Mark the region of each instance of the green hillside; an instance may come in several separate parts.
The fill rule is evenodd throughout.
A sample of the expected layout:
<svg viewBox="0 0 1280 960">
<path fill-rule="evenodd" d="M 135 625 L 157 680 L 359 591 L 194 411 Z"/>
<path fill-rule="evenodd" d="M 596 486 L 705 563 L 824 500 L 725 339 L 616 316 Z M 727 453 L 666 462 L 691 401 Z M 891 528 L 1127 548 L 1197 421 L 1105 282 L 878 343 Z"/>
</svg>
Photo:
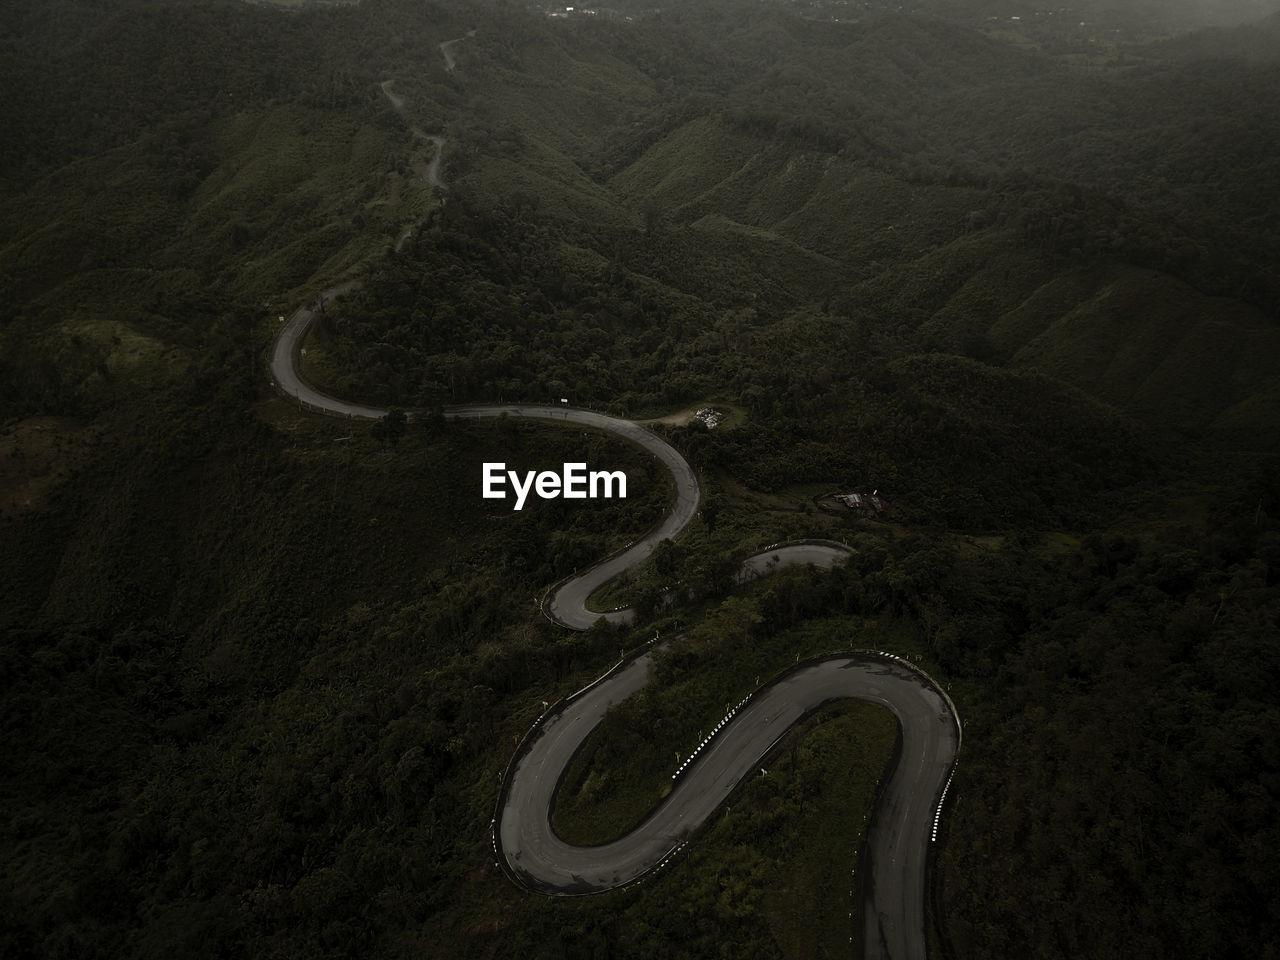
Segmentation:
<svg viewBox="0 0 1280 960">
<path fill-rule="evenodd" d="M 558 901 L 519 892 L 493 863 L 490 823 L 501 770 L 540 712 L 655 634 L 687 636 L 664 653 L 652 691 L 613 712 L 566 775 L 557 824 L 582 841 L 623 832 L 663 794 L 674 753 L 758 684 L 811 653 L 868 646 L 913 659 L 945 683 L 968 725 L 931 878 L 933 951 L 961 957 L 1266 956 L 1280 938 L 1274 913 L 1276 636 L 1280 613 L 1280 54 L 1274 24 L 1180 34 L 1195 12 L 1177 4 L 1090 8 L 1069 27 L 983 2 L 903 14 L 891 5 L 677 3 L 657 11 L 627 3 L 561 18 L 522 4 L 388 1 L 281 7 L 199 0 L 17 0 L 0 32 L 0 450 L 0 715 L 4 722 L 0 950 L 5 957 L 814 957 L 847 951 L 862 819 L 895 737 L 884 716 L 861 705 L 814 716 L 666 870 L 632 890 Z M 304 376 L 336 397 L 426 411 L 457 402 L 552 400 L 647 419 L 690 459 L 703 487 L 701 514 L 680 540 L 603 594 L 638 603 L 637 630 L 562 631 L 538 612 L 545 589 L 648 530 L 669 498 L 667 477 L 636 451 L 591 432 L 506 420 L 466 425 L 424 415 L 405 431 L 312 415 L 271 390 L 265 359 L 282 317 L 347 279 L 359 285 L 327 306 L 305 343 Z M 518 513 L 478 496 L 479 463 L 502 460 L 524 470 L 586 457 L 626 468 L 634 496 L 583 510 L 550 500 Z M 735 589 L 737 562 L 769 543 L 831 537 L 856 551 L 833 571 L 798 569 Z M 836 510 L 825 494 L 877 490 L 891 506 L 883 517 Z M 730 414 L 712 431 L 687 416 L 703 405 Z M 442 190 L 426 180 L 440 136 Z"/>
</svg>

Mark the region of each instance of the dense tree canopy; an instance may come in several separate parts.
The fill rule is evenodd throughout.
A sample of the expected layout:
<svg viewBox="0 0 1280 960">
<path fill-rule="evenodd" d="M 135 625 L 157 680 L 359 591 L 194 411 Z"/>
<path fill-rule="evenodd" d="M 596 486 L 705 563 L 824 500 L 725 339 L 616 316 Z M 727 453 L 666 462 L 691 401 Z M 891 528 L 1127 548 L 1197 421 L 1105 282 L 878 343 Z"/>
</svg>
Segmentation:
<svg viewBox="0 0 1280 960">
<path fill-rule="evenodd" d="M 850 869 L 894 733 L 891 721 L 863 707 L 814 718 L 666 873 L 604 899 L 552 903 L 517 892 L 493 864 L 489 830 L 500 773 L 534 718 L 656 632 L 667 638 L 651 688 L 610 716 L 566 775 L 560 828 L 586 840 L 624 831 L 659 799 L 673 760 L 730 703 L 806 655 L 864 645 L 910 657 L 947 683 L 967 726 L 934 877 L 938 945 L 964 957 L 1267 956 L 1276 949 L 1276 636 L 1280 629 L 1280 370 L 1278 35 L 1274 24 L 1171 36 L 1180 7 L 1106 9 L 1083 31 L 976 3 L 907 15 L 869 3 L 852 23 L 835 7 L 697 2 L 554 19 L 517 4 L 372 2 L 297 11 L 222 2 L 21 1 L 0 35 L 0 512 L 0 716 L 4 719 L 0 947 L 3 956 L 815 956 L 847 948 Z M 595 602 L 637 604 L 638 630 L 561 631 L 538 612 L 546 587 L 634 539 L 661 515 L 670 483 L 654 463 L 604 435 L 508 419 L 468 425 L 444 419 L 452 402 L 560 399 L 638 419 L 714 406 L 726 420 L 654 423 L 698 470 L 704 500 L 689 531 Z M 583 458 L 627 469 L 631 496 L 582 508 L 551 500 L 517 513 L 479 498 L 478 464 L 501 459 L 520 471 Z M 282 320 L 344 280 L 306 341 L 302 372 L 329 393 L 394 409 L 374 424 L 328 421 L 269 389 L 264 358 Z M 734 586 L 740 558 L 778 540 L 812 535 L 849 543 L 849 562 Z M 825 493 L 881 493 L 887 515 L 836 512 Z M 448 71 L 438 45 L 473 30 Z M 445 192 L 427 182 L 439 135 Z"/>
</svg>

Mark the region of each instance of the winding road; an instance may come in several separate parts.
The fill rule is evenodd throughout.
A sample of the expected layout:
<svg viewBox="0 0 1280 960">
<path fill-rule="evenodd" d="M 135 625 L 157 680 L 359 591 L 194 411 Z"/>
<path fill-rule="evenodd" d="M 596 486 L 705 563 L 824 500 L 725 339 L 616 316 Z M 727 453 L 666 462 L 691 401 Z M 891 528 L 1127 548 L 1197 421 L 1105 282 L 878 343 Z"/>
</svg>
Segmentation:
<svg viewBox="0 0 1280 960">
<path fill-rule="evenodd" d="M 550 895 L 579 895 L 613 889 L 638 880 L 679 850 L 743 779 L 753 773 L 786 732 L 807 715 L 832 700 L 855 697 L 883 705 L 893 712 L 900 725 L 899 749 L 892 770 L 881 783 L 861 866 L 864 898 L 859 933 L 865 958 L 924 959 L 927 953 L 925 902 L 931 837 L 961 741 L 961 727 L 953 704 L 935 682 L 899 658 L 870 651 L 829 655 L 794 667 L 739 704 L 678 774 L 671 793 L 646 821 L 618 841 L 597 847 L 574 847 L 556 838 L 549 819 L 555 791 L 571 759 L 609 708 L 647 684 L 652 649 L 624 660 L 590 686 L 548 709 L 521 742 L 507 770 L 494 820 L 494 848 L 508 874 L 524 888 Z M 632 612 L 592 613 L 585 599 L 602 585 L 644 562 L 660 540 L 678 536 L 695 518 L 701 494 L 697 478 L 687 461 L 665 440 L 634 422 L 587 410 L 536 404 L 460 405 L 445 410 L 448 419 L 512 416 L 572 423 L 609 432 L 646 449 L 670 471 L 676 493 L 662 522 L 623 551 L 553 587 L 543 604 L 545 614 L 566 628 L 584 630 L 601 617 L 627 622 Z M 298 308 L 279 331 L 270 356 L 270 372 L 278 388 L 304 406 L 334 416 L 371 420 L 386 416 L 386 409 L 347 402 L 313 389 L 297 370 L 300 344 L 322 305 L 359 285 L 349 281 L 324 290 L 317 302 Z M 787 563 L 833 564 L 849 552 L 838 544 L 813 541 L 777 545 L 745 561 L 739 580 L 753 579 Z M 442 140 L 437 140 L 431 177 L 437 173 Z M 382 88 L 399 112 L 401 106 L 386 82 Z"/>
<path fill-rule="evenodd" d="M 462 37 L 442 42 L 438 45 L 445 62 L 445 69 L 447 73 L 452 73 L 456 67 L 456 61 L 451 52 L 451 48 L 465 39 L 473 38 L 477 31 L 473 29 Z"/>
<path fill-rule="evenodd" d="M 380 88 L 396 112 L 406 123 L 413 137 L 431 143 L 434 147 L 434 153 L 428 165 L 425 178 L 428 184 L 443 194 L 447 193 L 448 188 L 438 175 L 442 160 L 445 138 L 428 134 L 405 116 L 403 99 L 391 91 L 392 79 L 387 79 L 380 84 Z M 395 252 L 400 252 L 404 244 L 413 232 L 413 224 L 405 226 L 398 235 L 394 245 Z M 440 201 L 442 207 L 446 201 L 442 195 Z"/>
<path fill-rule="evenodd" d="M 651 651 L 628 662 L 542 718 L 509 769 L 495 840 L 509 872 L 523 887 L 550 895 L 589 894 L 633 882 L 675 853 L 796 723 L 826 703 L 851 696 L 886 706 L 900 722 L 901 736 L 895 765 L 880 789 L 863 864 L 862 954 L 869 958 L 925 958 L 926 950 L 924 895 L 932 824 L 938 798 L 952 768 L 960 735 L 948 700 L 927 677 L 896 658 L 869 652 L 835 655 L 802 664 L 760 690 L 737 709 L 680 776 L 672 792 L 650 817 L 619 841 L 596 847 L 574 847 L 557 838 L 550 825 L 549 814 L 563 771 L 607 710 L 647 684 Z"/>
</svg>

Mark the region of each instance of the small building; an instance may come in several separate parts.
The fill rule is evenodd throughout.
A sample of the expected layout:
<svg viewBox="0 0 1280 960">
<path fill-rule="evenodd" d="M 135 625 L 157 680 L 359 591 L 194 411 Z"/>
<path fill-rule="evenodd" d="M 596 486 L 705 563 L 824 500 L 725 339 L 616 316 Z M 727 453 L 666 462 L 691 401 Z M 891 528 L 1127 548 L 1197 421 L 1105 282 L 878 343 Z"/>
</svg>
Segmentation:
<svg viewBox="0 0 1280 960">
<path fill-rule="evenodd" d="M 870 494 L 855 492 L 832 495 L 832 499 L 849 510 L 861 513 L 869 513 L 879 516 L 887 512 L 890 506 L 878 496 L 878 489 Z"/>
<path fill-rule="evenodd" d="M 695 414 L 695 418 L 703 422 L 708 429 L 714 429 L 724 418 L 724 414 L 709 407 L 705 407 L 698 410 Z"/>
</svg>

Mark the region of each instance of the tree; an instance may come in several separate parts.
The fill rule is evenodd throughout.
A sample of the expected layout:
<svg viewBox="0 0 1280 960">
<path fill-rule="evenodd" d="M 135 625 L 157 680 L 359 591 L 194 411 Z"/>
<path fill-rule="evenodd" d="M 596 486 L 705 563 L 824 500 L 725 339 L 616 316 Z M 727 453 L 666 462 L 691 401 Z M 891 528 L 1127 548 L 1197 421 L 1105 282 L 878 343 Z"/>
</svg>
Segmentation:
<svg viewBox="0 0 1280 960">
<path fill-rule="evenodd" d="M 434 404 L 427 413 L 420 418 L 424 432 L 430 437 L 438 437 L 444 433 L 447 423 L 442 405 Z"/>
<path fill-rule="evenodd" d="M 683 551 L 671 539 L 667 538 L 658 543 L 653 552 L 653 561 L 655 570 L 664 578 L 674 577 L 683 560 Z"/>
<path fill-rule="evenodd" d="M 647 237 L 651 236 L 661 227 L 664 215 L 661 202 L 655 198 L 649 198 L 643 206 L 643 214 L 645 234 Z"/>
<path fill-rule="evenodd" d="M 384 417 L 375 423 L 371 432 L 374 437 L 385 443 L 389 443 L 394 447 L 405 433 L 407 424 L 407 416 L 404 410 L 397 408 L 392 408 Z"/>
</svg>

